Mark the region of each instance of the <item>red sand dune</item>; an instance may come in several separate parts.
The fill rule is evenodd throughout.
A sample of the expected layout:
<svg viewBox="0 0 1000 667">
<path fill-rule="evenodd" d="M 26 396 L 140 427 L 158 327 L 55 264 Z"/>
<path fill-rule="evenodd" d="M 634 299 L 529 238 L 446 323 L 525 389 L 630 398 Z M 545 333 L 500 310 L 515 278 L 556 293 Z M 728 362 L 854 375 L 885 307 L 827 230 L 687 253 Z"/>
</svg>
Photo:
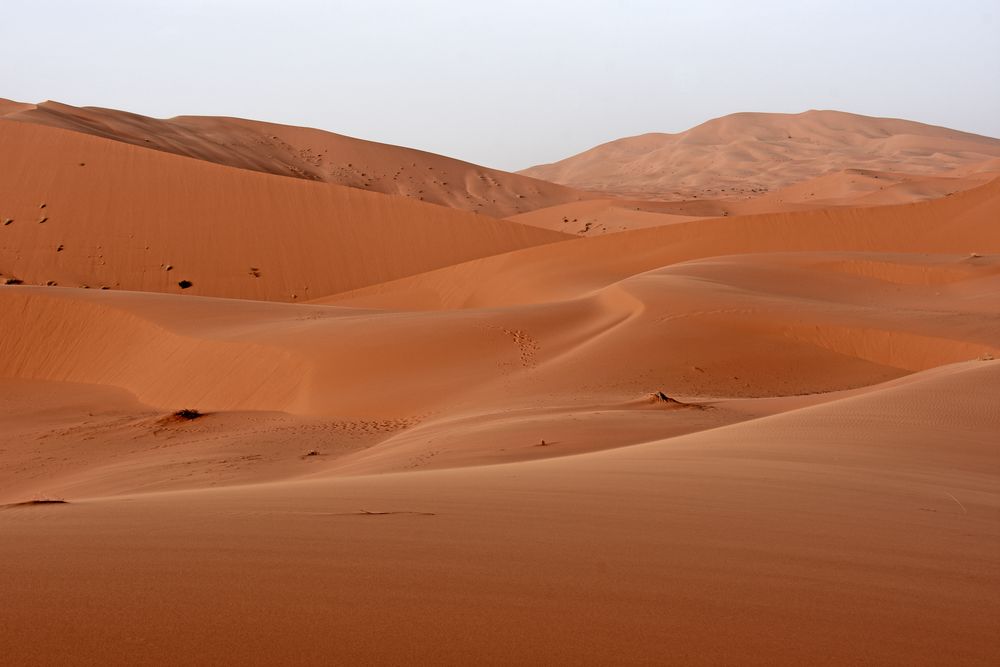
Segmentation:
<svg viewBox="0 0 1000 667">
<path fill-rule="evenodd" d="M 839 207 L 793 212 L 714 218 L 679 223 L 672 217 L 667 225 L 560 243 L 547 248 L 527 249 L 477 260 L 323 299 L 324 303 L 397 308 L 455 308 L 546 301 L 602 287 L 632 275 L 679 262 L 722 255 L 792 251 L 850 251 L 855 252 L 954 253 L 957 261 L 981 261 L 970 254 L 986 255 L 1000 252 L 996 223 L 1000 202 L 1000 177 L 980 187 L 929 202 L 879 207 Z"/>
<path fill-rule="evenodd" d="M 50 101 L 31 106 L 0 99 L 0 114 L 6 120 L 60 128 L 237 168 L 352 187 L 363 190 L 401 196 L 498 217 L 510 215 L 592 196 L 560 185 L 412 149 L 366 141 L 311 128 L 295 127 L 236 118 L 186 116 L 169 119 L 157 119 L 111 109 L 71 106 Z"/>
<path fill-rule="evenodd" d="M 717 118 L 679 134 L 652 133 L 613 141 L 560 161 L 523 170 L 522 174 L 586 190 L 658 197 L 744 197 L 770 191 L 834 171 L 849 169 L 868 169 L 920 175 L 938 175 L 1000 158 L 1000 140 L 905 120 L 868 117 L 834 111 L 813 111 L 795 114 L 741 113 Z"/>
<path fill-rule="evenodd" d="M 357 663 L 996 664 L 1000 560 L 1000 205 L 1000 181 L 976 138 L 899 121 L 834 126 L 851 115 L 809 114 L 791 118 L 820 138 L 829 164 L 878 147 L 893 164 L 815 174 L 804 166 L 789 186 L 756 196 L 664 201 L 570 194 L 540 185 L 531 210 L 504 220 L 465 211 L 470 181 L 450 178 L 435 205 L 391 192 L 366 192 L 326 176 L 287 178 L 292 155 L 321 135 L 385 159 L 418 153 L 284 127 L 285 149 L 254 141 L 268 125 L 229 119 L 152 119 L 47 103 L 0 119 L 0 224 L 1 283 L 0 314 L 0 561 L 4 567 L 0 652 L 10 664 Z M 685 143 L 767 144 L 783 119 L 752 115 L 692 133 Z M 755 153 L 767 178 L 789 178 L 778 149 Z M 498 190 L 517 192 L 524 179 L 493 171 Z M 943 158 L 910 152 L 932 140 L 951 147 Z M 480 169 L 420 153 L 421 164 Z"/>
<path fill-rule="evenodd" d="M 179 281 L 191 281 L 190 294 L 274 300 L 310 299 L 478 257 L 564 238 L 559 234 L 405 198 L 233 168 L 60 129 L 0 120 L 0 224 L 0 255 L 0 273 L 32 284 L 101 287 L 180 293 Z"/>
</svg>

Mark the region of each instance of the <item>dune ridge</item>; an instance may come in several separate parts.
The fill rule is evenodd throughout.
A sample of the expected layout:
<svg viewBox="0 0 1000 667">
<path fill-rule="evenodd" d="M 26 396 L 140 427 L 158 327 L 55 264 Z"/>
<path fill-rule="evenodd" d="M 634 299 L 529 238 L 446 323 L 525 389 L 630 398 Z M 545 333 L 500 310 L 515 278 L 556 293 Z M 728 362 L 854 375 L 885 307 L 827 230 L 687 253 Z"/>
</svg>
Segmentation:
<svg viewBox="0 0 1000 667">
<path fill-rule="evenodd" d="M 33 105 L 7 101 L 0 105 L 3 120 L 64 129 L 232 167 L 407 197 L 440 205 L 500 217 L 588 197 L 586 193 L 535 178 L 513 174 L 414 149 L 376 143 L 311 128 L 289 126 L 237 118 L 185 116 L 162 120 L 113 109 L 72 106 L 51 101 Z"/>
<path fill-rule="evenodd" d="M 241 170 L 63 130 L 0 120 L 0 147 L 5 157 L 0 170 L 0 217 L 12 223 L 0 226 L 0 274 L 29 283 L 97 287 L 287 301 L 313 298 L 488 254 L 567 238 L 562 234 L 407 199 L 334 185 Z"/>
</svg>

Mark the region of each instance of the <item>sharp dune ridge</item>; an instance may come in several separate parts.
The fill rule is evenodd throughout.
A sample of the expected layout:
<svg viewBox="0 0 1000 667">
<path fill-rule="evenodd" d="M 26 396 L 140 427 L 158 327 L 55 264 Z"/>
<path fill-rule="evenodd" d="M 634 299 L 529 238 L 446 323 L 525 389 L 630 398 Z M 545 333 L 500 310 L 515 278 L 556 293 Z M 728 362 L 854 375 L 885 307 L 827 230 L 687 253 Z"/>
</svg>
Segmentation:
<svg viewBox="0 0 1000 667">
<path fill-rule="evenodd" d="M 592 196 L 549 182 L 500 171 L 418 150 L 366 141 L 316 129 L 289 126 L 237 118 L 185 116 L 168 119 L 157 119 L 111 109 L 72 106 L 50 101 L 32 105 L 8 101 L 0 106 L 0 119 L 63 129 L 228 166 L 282 176 L 335 184 L 373 192 L 395 195 L 496 217 L 501 217 Z"/>
<path fill-rule="evenodd" d="M 1000 141 L 943 128 L 829 111 L 725 116 L 677 135 L 643 134 L 516 174 L 316 130 L 231 118 L 185 117 L 161 120 L 109 109 L 0 101 L 0 507 L 0 562 L 5 564 L 0 651 L 12 664 L 359 663 L 995 664 L 1000 658 L 996 632 L 1000 567 Z"/>
<path fill-rule="evenodd" d="M 315 298 L 487 254 L 566 238 L 563 234 L 396 196 L 244 170 L 139 147 L 67 130 L 0 120 L 0 147 L 5 157 L 0 185 L 0 215 L 14 222 L 0 228 L 0 273 L 32 283 L 113 288 L 180 293 L 184 280 L 193 294 L 286 301 Z"/>
</svg>

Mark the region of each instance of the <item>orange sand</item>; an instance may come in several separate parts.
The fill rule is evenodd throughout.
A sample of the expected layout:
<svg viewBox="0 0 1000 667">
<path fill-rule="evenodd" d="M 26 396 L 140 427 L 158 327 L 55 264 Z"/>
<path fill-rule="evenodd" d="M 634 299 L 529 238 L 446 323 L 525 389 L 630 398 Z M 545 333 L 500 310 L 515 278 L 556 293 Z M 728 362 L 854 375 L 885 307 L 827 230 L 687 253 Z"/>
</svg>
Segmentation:
<svg viewBox="0 0 1000 667">
<path fill-rule="evenodd" d="M 752 157 L 769 191 L 730 197 L 739 170 L 629 181 L 610 147 L 559 163 L 561 172 L 530 172 L 603 193 L 594 195 L 423 153 L 307 130 L 234 119 L 149 119 L 107 109 L 0 104 L 0 283 L 0 322 L 0 564 L 0 652 L 10 664 L 470 664 L 995 664 L 1000 653 L 1000 347 L 1000 197 L 996 141 L 912 123 L 819 111 L 791 117 L 740 113 L 679 134 L 622 141 L 643 162 L 701 170 L 696 152 L 724 142 L 732 166 Z M 400 165 L 425 168 L 418 187 L 382 177 Z M 374 187 L 348 179 L 345 161 L 372 170 Z M 783 159 L 799 150 L 826 163 L 803 158 L 795 173 Z M 182 407 L 203 413 L 191 421 L 172 415 Z"/>
</svg>

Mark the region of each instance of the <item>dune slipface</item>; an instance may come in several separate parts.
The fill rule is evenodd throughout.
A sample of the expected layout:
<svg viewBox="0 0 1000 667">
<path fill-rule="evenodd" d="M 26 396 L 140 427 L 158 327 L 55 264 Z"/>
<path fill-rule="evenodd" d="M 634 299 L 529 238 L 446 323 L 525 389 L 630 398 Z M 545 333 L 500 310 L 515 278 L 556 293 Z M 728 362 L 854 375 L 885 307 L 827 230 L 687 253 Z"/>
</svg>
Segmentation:
<svg viewBox="0 0 1000 667">
<path fill-rule="evenodd" d="M 372 192 L 396 195 L 496 217 L 501 217 L 594 196 L 567 187 L 521 175 L 491 169 L 423 151 L 376 143 L 310 128 L 293 127 L 235 118 L 189 116 L 162 120 L 115 110 L 89 107 L 80 108 L 49 101 L 33 106 L 5 101 L 0 106 L 0 115 L 4 120 L 63 129 L 228 166 L 287 177 L 330 183 Z"/>
<path fill-rule="evenodd" d="M 152 119 L 114 110 L 0 103 L 0 457 L 0 652 L 10 664 L 429 663 L 646 664 L 993 664 L 1000 660 L 1000 451 L 1000 185 L 997 140 L 913 123 L 821 111 L 798 115 L 736 114 L 680 134 L 629 138 L 529 173 L 570 187 L 314 130 L 225 118 Z M 698 166 L 712 151 L 730 166 L 710 176 Z M 752 163 L 761 183 L 745 178 Z"/>
<path fill-rule="evenodd" d="M 1 273 L 28 283 L 82 286 L 286 301 L 314 298 L 498 252 L 560 240 L 563 235 L 481 215 L 337 185 L 283 177 L 224 166 L 69 131 L 0 120 L 0 148 L 5 156 L 0 189 L 4 218 L 14 222 L 0 228 Z"/>
</svg>

